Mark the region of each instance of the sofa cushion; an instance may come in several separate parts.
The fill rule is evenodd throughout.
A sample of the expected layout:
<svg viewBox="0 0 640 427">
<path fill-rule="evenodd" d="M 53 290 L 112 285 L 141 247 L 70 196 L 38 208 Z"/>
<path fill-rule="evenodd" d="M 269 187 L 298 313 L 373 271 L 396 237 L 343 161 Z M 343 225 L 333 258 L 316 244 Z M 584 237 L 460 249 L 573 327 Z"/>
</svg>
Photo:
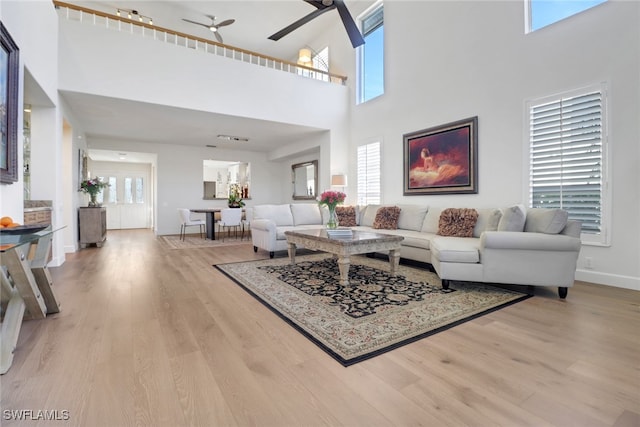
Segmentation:
<svg viewBox="0 0 640 427">
<path fill-rule="evenodd" d="M 438 207 L 429 207 L 429 208 L 425 216 L 421 230 L 422 232 L 426 232 L 436 234 L 438 230 L 439 222 L 440 215 L 443 209 Z"/>
<path fill-rule="evenodd" d="M 258 205 L 253 208 L 254 219 L 268 219 L 273 221 L 278 226 L 293 226 L 294 224 L 290 206 L 289 204 L 285 204 L 281 205 Z"/>
<path fill-rule="evenodd" d="M 401 209 L 398 221 L 398 228 L 407 230 L 420 231 L 422 228 L 423 222 L 428 209 L 426 206 L 412 205 L 403 205 L 397 205 Z"/>
<path fill-rule="evenodd" d="M 401 247 L 410 247 L 419 248 L 423 249 L 428 250 L 430 246 L 430 239 L 434 237 L 434 235 L 430 235 L 419 231 L 407 230 L 399 228 L 391 234 L 404 237 L 401 243 Z"/>
<path fill-rule="evenodd" d="M 380 205 L 367 205 L 363 210 L 360 215 L 360 220 L 359 225 L 370 227 L 373 227 L 373 222 L 374 222 L 377 211 L 380 207 Z"/>
<path fill-rule="evenodd" d="M 473 233 L 473 237 L 479 237 L 485 231 L 497 231 L 499 222 L 502 215 L 501 211 L 498 209 L 476 209 L 478 213 L 478 217 Z"/>
<path fill-rule="evenodd" d="M 531 208 L 527 210 L 524 231 L 529 232 L 536 232 L 550 234 L 557 234 L 561 232 L 567 224 L 568 216 L 568 211 L 561 209 Z"/>
<path fill-rule="evenodd" d="M 336 214 L 338 221 L 339 226 L 348 227 L 353 227 L 357 225 L 356 218 L 356 208 L 353 206 L 336 206 Z"/>
<path fill-rule="evenodd" d="M 373 229 L 387 229 L 394 230 L 398 228 L 398 221 L 401 210 L 398 206 L 389 206 L 387 207 L 381 207 L 377 210 L 375 218 L 373 224 Z"/>
<path fill-rule="evenodd" d="M 449 208 L 442 211 L 439 220 L 438 235 L 446 236 L 467 237 L 473 237 L 473 233 L 478 217 L 478 213 L 475 209 L 459 208 Z"/>
<path fill-rule="evenodd" d="M 497 231 L 503 231 L 522 232 L 524 229 L 526 217 L 526 213 L 525 209 L 523 205 L 517 205 L 503 209 L 501 217 L 499 222 Z"/>
<path fill-rule="evenodd" d="M 480 259 L 479 253 L 480 239 L 474 238 L 446 237 L 442 236 L 436 236 L 432 241 L 430 246 L 432 254 L 432 258 L 436 258 L 441 262 L 464 263 L 478 263 Z"/>
<path fill-rule="evenodd" d="M 314 203 L 297 203 L 295 204 L 291 204 L 291 212 L 293 217 L 294 225 L 307 225 L 311 224 L 320 225 L 324 222 L 318 205 Z"/>
</svg>

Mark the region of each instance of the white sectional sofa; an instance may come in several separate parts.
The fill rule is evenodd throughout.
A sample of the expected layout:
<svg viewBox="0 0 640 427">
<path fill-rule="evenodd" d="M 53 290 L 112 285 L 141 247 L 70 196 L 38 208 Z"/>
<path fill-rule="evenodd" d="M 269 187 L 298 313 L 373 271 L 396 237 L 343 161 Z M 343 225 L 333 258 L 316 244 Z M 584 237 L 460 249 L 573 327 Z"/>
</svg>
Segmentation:
<svg viewBox="0 0 640 427">
<path fill-rule="evenodd" d="M 573 286 L 578 255 L 581 247 L 580 235 L 581 227 L 580 222 L 568 220 L 566 212 L 558 209 L 527 209 L 522 206 L 514 206 L 498 209 L 476 209 L 478 215 L 472 237 L 443 236 L 438 234 L 441 213 L 446 208 L 399 204 L 400 211 L 396 229 L 376 229 L 373 224 L 380 205 L 356 207 L 356 226 L 351 228 L 403 236 L 401 258 L 431 264 L 442 281 L 443 287 L 448 287 L 450 281 L 467 281 L 535 286 L 557 286 L 560 298 L 566 298 L 568 287 Z M 275 251 L 287 250 L 287 244 L 284 232 L 288 230 L 321 227 L 326 221 L 326 213 L 316 204 L 259 205 L 254 207 L 254 218 L 251 225 L 254 250 L 262 249 L 268 251 L 273 258 Z"/>
</svg>

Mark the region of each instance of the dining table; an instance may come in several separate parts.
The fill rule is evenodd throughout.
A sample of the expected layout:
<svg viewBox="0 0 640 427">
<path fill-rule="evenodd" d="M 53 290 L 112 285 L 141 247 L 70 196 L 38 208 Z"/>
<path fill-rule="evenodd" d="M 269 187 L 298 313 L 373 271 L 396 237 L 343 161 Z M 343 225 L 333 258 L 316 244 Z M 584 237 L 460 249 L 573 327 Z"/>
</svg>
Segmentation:
<svg viewBox="0 0 640 427">
<path fill-rule="evenodd" d="M 216 217 L 215 219 L 216 214 L 221 212 L 223 208 L 194 208 L 189 210 L 194 213 L 205 213 L 206 215 L 205 219 L 206 227 L 206 238 L 210 240 L 216 240 L 215 227 Z M 243 216 L 245 211 L 243 207 Z"/>
</svg>

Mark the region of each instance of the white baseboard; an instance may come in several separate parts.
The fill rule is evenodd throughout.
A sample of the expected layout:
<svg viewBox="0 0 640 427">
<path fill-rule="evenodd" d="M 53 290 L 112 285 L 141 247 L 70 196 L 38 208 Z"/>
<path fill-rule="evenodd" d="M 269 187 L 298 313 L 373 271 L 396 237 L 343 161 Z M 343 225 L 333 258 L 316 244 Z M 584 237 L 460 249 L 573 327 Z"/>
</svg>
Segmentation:
<svg viewBox="0 0 640 427">
<path fill-rule="evenodd" d="M 576 272 L 576 280 L 622 288 L 636 290 L 640 291 L 640 277 L 636 277 L 619 275 L 592 271 L 593 270 L 578 269 Z"/>
</svg>

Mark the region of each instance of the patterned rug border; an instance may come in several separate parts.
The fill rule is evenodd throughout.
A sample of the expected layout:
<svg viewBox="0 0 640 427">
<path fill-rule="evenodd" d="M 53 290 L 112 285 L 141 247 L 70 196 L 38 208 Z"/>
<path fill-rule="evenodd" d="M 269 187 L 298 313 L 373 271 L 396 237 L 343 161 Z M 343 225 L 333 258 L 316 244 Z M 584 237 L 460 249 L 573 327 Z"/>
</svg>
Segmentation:
<svg viewBox="0 0 640 427">
<path fill-rule="evenodd" d="M 212 240 L 201 238 L 198 236 L 191 236 L 187 235 L 184 241 L 181 240 L 179 235 L 161 235 L 157 237 L 158 242 L 165 248 L 169 250 L 199 249 L 208 248 L 217 248 L 229 246 L 244 245 L 251 245 L 251 239 L 243 239 L 243 240 L 231 238 L 226 238 L 224 241 L 219 239 L 217 240 Z"/>
<path fill-rule="evenodd" d="M 238 285 L 249 294 L 292 327 L 345 367 L 364 361 L 417 341 L 444 331 L 525 300 L 533 296 L 528 294 L 484 283 L 473 285 L 496 289 L 520 296 L 511 300 L 444 325 L 394 343 L 386 346 L 349 359 L 343 357 L 304 328 L 244 284 L 230 273 L 224 270 L 225 266 L 230 266 L 244 264 L 255 264 L 276 262 L 284 260 L 288 261 L 288 258 L 249 261 L 212 265 L 218 270 Z M 317 258 L 331 255 L 321 254 L 300 256 L 296 257 L 296 262 L 300 263 L 310 258 Z M 420 268 L 412 265 L 404 265 L 408 269 L 420 270 Z M 375 259 L 384 265 L 389 265 L 384 260 Z M 456 287 L 455 283 L 452 283 L 452 288 Z"/>
</svg>

